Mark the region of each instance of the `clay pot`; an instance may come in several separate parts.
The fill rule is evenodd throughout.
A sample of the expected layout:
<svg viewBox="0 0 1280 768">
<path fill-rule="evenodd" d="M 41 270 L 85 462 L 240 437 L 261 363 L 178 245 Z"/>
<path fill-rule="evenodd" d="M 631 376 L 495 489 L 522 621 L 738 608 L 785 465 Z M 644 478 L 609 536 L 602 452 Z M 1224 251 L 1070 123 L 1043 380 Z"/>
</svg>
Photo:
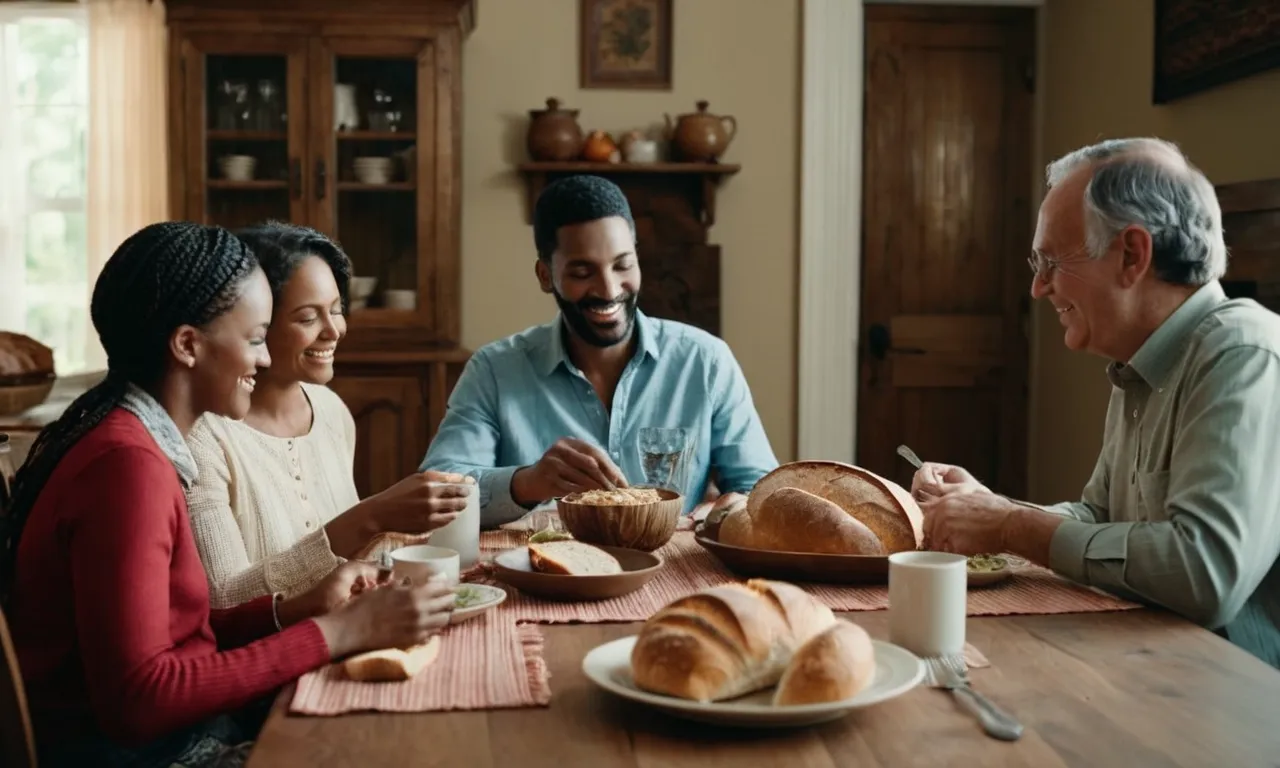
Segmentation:
<svg viewBox="0 0 1280 768">
<path fill-rule="evenodd" d="M 531 121 L 527 133 L 527 147 L 530 157 L 535 161 L 565 162 L 578 159 L 583 149 L 583 133 L 577 122 L 578 110 L 561 109 L 559 99 L 549 97 L 546 101 L 546 109 L 529 111 Z"/>
<path fill-rule="evenodd" d="M 599 163 L 610 162 L 618 162 L 619 158 L 618 147 L 610 136 L 603 131 L 595 130 L 590 133 L 587 138 L 582 150 L 582 156 L 586 161 Z"/>
<path fill-rule="evenodd" d="M 736 120 L 731 116 L 718 116 L 707 112 L 708 102 L 704 100 L 697 102 L 697 112 L 680 115 L 674 125 L 670 114 L 663 114 L 666 120 L 668 136 L 681 160 L 691 162 L 716 162 L 726 149 L 736 133 Z"/>
</svg>

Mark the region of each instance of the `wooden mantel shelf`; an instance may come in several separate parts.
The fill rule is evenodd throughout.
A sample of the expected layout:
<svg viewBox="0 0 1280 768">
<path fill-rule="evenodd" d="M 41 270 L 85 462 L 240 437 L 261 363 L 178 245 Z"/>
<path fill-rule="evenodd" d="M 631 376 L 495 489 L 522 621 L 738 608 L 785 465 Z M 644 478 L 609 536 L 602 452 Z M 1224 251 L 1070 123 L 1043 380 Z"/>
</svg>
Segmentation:
<svg viewBox="0 0 1280 768">
<path fill-rule="evenodd" d="M 562 176 L 581 174 L 592 174 L 606 177 L 614 175 L 625 175 L 633 177 L 643 175 L 696 176 L 701 178 L 701 200 L 702 222 L 709 229 L 715 222 L 715 199 L 717 186 L 720 181 L 739 172 L 740 166 L 736 164 L 667 162 L 657 163 L 534 162 L 526 162 L 517 166 L 517 170 L 526 178 L 528 189 L 528 214 L 531 219 L 534 205 L 542 190 L 549 181 Z"/>
</svg>

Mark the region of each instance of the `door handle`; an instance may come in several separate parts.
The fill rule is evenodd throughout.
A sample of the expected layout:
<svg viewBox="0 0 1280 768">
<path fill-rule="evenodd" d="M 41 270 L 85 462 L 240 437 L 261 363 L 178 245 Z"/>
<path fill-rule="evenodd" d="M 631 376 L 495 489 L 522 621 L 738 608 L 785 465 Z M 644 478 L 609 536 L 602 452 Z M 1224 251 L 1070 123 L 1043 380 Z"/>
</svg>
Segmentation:
<svg viewBox="0 0 1280 768">
<path fill-rule="evenodd" d="M 868 350 L 875 360 L 884 360 L 890 353 L 897 354 L 911 354 L 916 355 L 925 354 L 926 350 L 919 348 L 893 348 L 889 328 L 882 324 L 877 323 L 870 326 L 868 330 Z"/>
</svg>

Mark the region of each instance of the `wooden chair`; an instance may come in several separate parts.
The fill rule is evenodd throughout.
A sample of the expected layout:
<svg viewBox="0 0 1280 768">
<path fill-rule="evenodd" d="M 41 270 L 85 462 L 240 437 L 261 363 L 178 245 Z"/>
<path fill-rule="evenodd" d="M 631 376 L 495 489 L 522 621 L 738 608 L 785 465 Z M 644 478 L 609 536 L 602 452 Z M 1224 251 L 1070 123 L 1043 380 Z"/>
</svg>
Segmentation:
<svg viewBox="0 0 1280 768">
<path fill-rule="evenodd" d="M 0 664 L 0 764 L 6 766 L 32 768 L 37 766 L 36 749 L 24 689 L 17 658 L 3 613 L 0 610 L 0 649 L 3 653 L 3 660 Z"/>
</svg>

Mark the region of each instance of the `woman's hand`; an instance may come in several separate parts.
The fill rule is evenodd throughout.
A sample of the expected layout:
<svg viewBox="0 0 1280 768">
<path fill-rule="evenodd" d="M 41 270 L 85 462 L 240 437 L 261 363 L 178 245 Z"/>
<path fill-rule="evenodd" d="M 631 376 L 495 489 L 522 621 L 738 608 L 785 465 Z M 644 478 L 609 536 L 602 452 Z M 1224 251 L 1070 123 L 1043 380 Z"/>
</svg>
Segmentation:
<svg viewBox="0 0 1280 768">
<path fill-rule="evenodd" d="M 286 627 L 303 620 L 328 613 L 349 600 L 356 595 L 378 586 L 388 583 L 389 575 L 379 576 L 379 569 L 369 563 L 350 561 L 338 566 L 308 591 L 290 599 L 283 600 L 277 608 L 277 613 L 281 626 Z"/>
<path fill-rule="evenodd" d="M 475 492 L 473 478 L 461 474 L 426 471 L 411 475 L 385 490 L 361 502 L 324 526 L 332 551 L 339 556 L 351 558 L 366 550 L 375 537 L 385 533 L 424 534 L 451 523 L 466 506 L 469 492 Z"/>
<path fill-rule="evenodd" d="M 407 648 L 422 643 L 448 625 L 456 599 L 453 590 L 443 578 L 434 578 L 421 586 L 394 583 L 359 594 L 329 613 L 316 619 L 329 647 L 331 658 L 339 658 L 353 653 L 388 648 Z"/>
</svg>

